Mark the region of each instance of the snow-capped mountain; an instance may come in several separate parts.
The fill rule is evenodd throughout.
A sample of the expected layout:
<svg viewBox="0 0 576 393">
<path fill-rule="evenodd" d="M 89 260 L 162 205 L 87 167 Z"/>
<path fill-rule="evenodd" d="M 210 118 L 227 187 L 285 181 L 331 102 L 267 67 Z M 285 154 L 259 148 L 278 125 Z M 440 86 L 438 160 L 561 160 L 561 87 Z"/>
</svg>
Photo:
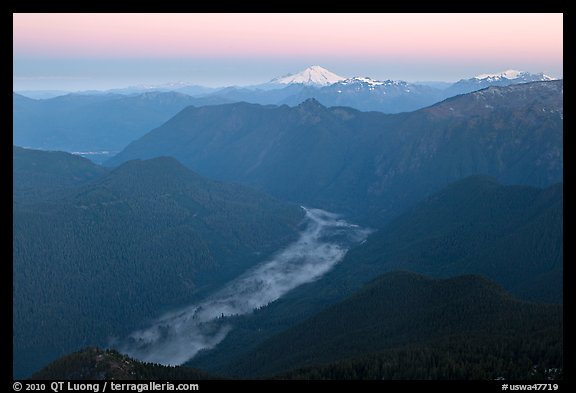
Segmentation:
<svg viewBox="0 0 576 393">
<path fill-rule="evenodd" d="M 414 84 L 399 80 L 379 80 L 364 76 L 345 78 L 330 71 L 320 66 L 312 66 L 298 73 L 276 78 L 265 84 L 257 85 L 245 88 L 229 88 L 218 91 L 217 95 L 230 101 L 244 101 L 253 103 L 295 106 L 310 98 L 314 98 L 324 106 L 348 106 L 365 111 L 381 111 L 387 113 L 395 113 L 415 110 L 432 104 L 440 100 L 441 91 L 428 86 Z"/>
<path fill-rule="evenodd" d="M 404 81 L 394 80 L 378 80 L 367 77 L 353 77 L 322 87 L 304 89 L 297 94 L 291 95 L 279 104 L 296 105 L 306 99 L 313 97 L 325 106 L 348 106 L 365 111 L 381 111 L 387 113 L 395 113 L 409 111 L 433 104 L 439 100 L 439 90 L 427 86 L 412 84 Z"/>
<path fill-rule="evenodd" d="M 532 73 L 524 71 L 512 70 L 505 70 L 504 72 L 481 74 L 469 79 L 463 79 L 455 83 L 447 89 L 445 91 L 445 97 L 449 97 L 454 95 L 468 93 L 488 87 L 493 86 L 505 86 L 522 83 L 541 81 L 548 81 L 556 79 L 542 73 Z"/>
<path fill-rule="evenodd" d="M 346 79 L 320 66 L 311 66 L 300 72 L 295 74 L 291 74 L 276 78 L 269 82 L 272 84 L 280 84 L 284 85 L 293 84 L 302 84 L 312 86 L 327 86 Z"/>
<path fill-rule="evenodd" d="M 533 74 L 525 71 L 511 70 L 508 70 L 497 73 L 491 74 L 480 74 L 471 79 L 484 80 L 490 82 L 500 81 L 505 79 L 510 80 L 522 80 L 522 82 L 545 81 L 554 80 L 555 78 L 549 76 L 542 73 Z"/>
</svg>

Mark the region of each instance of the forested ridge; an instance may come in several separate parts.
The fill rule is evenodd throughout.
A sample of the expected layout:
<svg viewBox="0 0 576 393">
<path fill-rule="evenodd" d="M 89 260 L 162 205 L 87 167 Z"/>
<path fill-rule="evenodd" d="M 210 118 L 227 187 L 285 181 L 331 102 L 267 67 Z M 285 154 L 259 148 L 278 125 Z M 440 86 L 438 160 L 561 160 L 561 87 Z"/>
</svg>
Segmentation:
<svg viewBox="0 0 576 393">
<path fill-rule="evenodd" d="M 453 182 L 471 175 L 486 174 L 504 183 L 546 187 L 562 180 L 563 156 L 563 81 L 549 81 L 490 88 L 458 96 L 416 111 L 391 115 L 378 112 L 363 112 L 347 107 L 326 107 L 311 98 L 293 107 L 249 104 L 244 102 L 222 105 L 186 108 L 164 124 L 131 143 L 121 152 L 108 161 L 106 165 L 116 165 L 135 158 L 145 159 L 160 156 L 172 156 L 194 171 L 211 178 L 248 184 L 279 198 L 344 214 L 370 226 L 380 228 L 407 209 Z"/>
<path fill-rule="evenodd" d="M 362 261 L 363 266 L 376 272 L 385 269 L 402 269 L 444 277 L 467 273 L 483 274 L 493 279 L 515 294 L 529 300 L 557 303 L 562 303 L 563 249 L 563 184 L 559 183 L 543 189 L 526 186 L 506 186 L 487 176 L 476 175 L 455 182 L 403 214 L 382 230 L 374 234 L 364 246 L 352 251 L 348 258 Z"/>
<path fill-rule="evenodd" d="M 122 336 L 163 312 L 190 302 L 239 274 L 296 238 L 304 213 L 300 207 L 283 203 L 245 187 L 214 182 L 196 175 L 171 158 L 159 158 L 154 160 L 129 162 L 95 181 L 75 189 L 59 199 L 21 205 L 15 203 L 13 229 L 14 296 L 13 300 L 15 369 L 31 372 L 47 361 L 67 352 L 89 345 L 106 345 L 110 339 Z"/>
<path fill-rule="evenodd" d="M 286 375 L 294 378 L 439 379 L 523 379 L 529 377 L 534 367 L 540 371 L 563 367 L 562 352 L 562 307 L 523 302 L 513 298 L 494 283 L 480 276 L 460 276 L 448 279 L 434 279 L 408 272 L 393 272 L 384 275 L 365 286 L 356 294 L 301 323 L 267 340 L 227 368 L 230 374 L 247 377 L 264 376 L 269 377 L 282 371 L 310 366 L 306 369 L 292 372 Z"/>
<path fill-rule="evenodd" d="M 163 381 L 178 380 L 197 380 L 222 379 L 192 368 L 167 366 L 140 362 L 121 354 L 114 350 L 103 350 L 96 348 L 87 348 L 62 357 L 32 375 L 30 379 L 39 380 L 159 380 Z"/>
<path fill-rule="evenodd" d="M 366 281 L 396 269 L 409 270 L 436 277 L 448 277 L 461 274 L 481 274 L 491 278 L 516 296 L 526 300 L 551 303 L 561 303 L 563 298 L 563 188 L 561 184 L 542 189 L 525 186 L 506 186 L 487 176 L 478 175 L 462 179 L 428 198 L 380 230 L 371 235 L 364 244 L 350 250 L 342 262 L 319 281 L 304 285 L 251 316 L 239 318 L 235 330 L 215 349 L 199 356 L 190 363 L 196 367 L 214 371 L 227 370 L 231 362 L 239 362 L 265 340 L 301 322 L 359 290 Z"/>
<path fill-rule="evenodd" d="M 345 379 L 426 380 L 449 379 L 495 380 L 546 380 L 563 378 L 563 325 L 562 306 L 523 302 L 513 298 L 496 284 L 481 276 L 460 276 L 448 279 L 435 279 L 412 273 L 400 271 L 386 274 L 367 284 L 359 291 L 341 302 L 322 311 L 304 322 L 273 337 L 220 373 L 207 373 L 191 367 L 168 367 L 135 361 L 112 350 L 103 351 L 92 348 L 62 357 L 33 375 L 33 379 L 212 379 L 220 374 L 228 378 L 301 379 Z"/>
<path fill-rule="evenodd" d="M 41 151 L 13 146 L 13 201 L 15 205 L 38 202 L 47 199 L 55 199 L 61 197 L 65 192 L 93 181 L 107 173 L 108 169 L 95 164 L 87 159 L 60 151 Z"/>
<path fill-rule="evenodd" d="M 528 345 L 524 336 L 515 339 L 503 340 L 499 338 L 487 339 L 486 337 L 461 339 L 455 338 L 427 344 L 404 347 L 333 363 L 302 368 L 271 377 L 276 379 L 319 380 L 493 380 L 497 379 L 537 381 L 563 379 L 562 343 L 543 335 L 532 337 Z"/>
</svg>

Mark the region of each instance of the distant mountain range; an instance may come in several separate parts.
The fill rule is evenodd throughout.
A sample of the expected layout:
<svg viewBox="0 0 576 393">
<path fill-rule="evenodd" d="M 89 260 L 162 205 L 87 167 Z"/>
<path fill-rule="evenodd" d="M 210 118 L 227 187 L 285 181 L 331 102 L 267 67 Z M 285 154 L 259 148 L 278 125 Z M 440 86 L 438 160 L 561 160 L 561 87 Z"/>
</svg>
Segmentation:
<svg viewBox="0 0 576 393">
<path fill-rule="evenodd" d="M 563 81 L 551 81 L 492 88 L 452 98 L 428 108 L 405 114 L 390 115 L 374 112 L 367 113 L 344 107 L 326 108 L 313 98 L 295 107 L 276 107 L 242 103 L 186 109 L 160 127 L 129 145 L 106 164 L 113 166 L 137 158 L 146 159 L 159 156 L 172 156 L 191 169 L 212 178 L 249 184 L 276 196 L 310 206 L 321 206 L 328 210 L 346 213 L 372 225 L 379 225 L 402 210 L 453 181 L 472 174 L 485 173 L 506 183 L 546 186 L 562 180 L 563 156 Z"/>
<path fill-rule="evenodd" d="M 346 106 L 365 111 L 378 111 L 386 113 L 395 113 L 412 111 L 435 103 L 443 99 L 440 91 L 429 86 L 412 84 L 402 81 L 394 81 L 390 80 L 380 81 L 365 77 L 356 77 L 342 80 L 327 86 L 314 89 L 303 89 L 297 94 L 292 95 L 283 100 L 281 104 L 295 105 L 309 98 L 313 98 L 326 106 Z"/>
<path fill-rule="evenodd" d="M 445 89 L 429 85 L 389 80 L 380 81 L 365 77 L 345 78 L 319 66 L 312 66 L 298 73 L 276 78 L 268 83 L 246 87 L 209 88 L 181 83 L 152 86 L 140 86 L 104 91 L 87 91 L 50 98 L 51 92 L 23 92 L 33 99 L 15 93 L 13 97 L 13 135 L 15 145 L 39 149 L 75 152 L 100 163 L 111 157 L 129 143 L 162 124 L 187 106 L 200 106 L 239 102 L 246 102 L 267 105 L 285 105 L 295 106 L 312 97 L 325 106 L 346 106 L 363 111 L 378 111 L 386 113 L 396 113 L 413 111 L 436 103 L 451 96 L 474 91 L 491 86 L 503 86 L 534 81 L 545 81 L 553 79 L 545 75 L 514 71 L 506 71 L 500 74 L 484 75 L 458 82 Z"/>
<path fill-rule="evenodd" d="M 492 86 L 504 86 L 529 82 L 554 80 L 542 73 L 536 74 L 525 72 L 510 70 L 495 74 L 485 74 L 451 84 L 444 88 L 434 87 L 429 84 L 422 84 L 391 80 L 377 80 L 367 77 L 358 77 L 345 78 L 319 66 L 312 66 L 298 73 L 276 78 L 266 84 L 238 88 L 234 87 L 218 90 L 212 94 L 231 101 L 242 101 L 251 103 L 280 105 L 285 104 L 292 106 L 297 105 L 309 98 L 314 98 L 325 106 L 348 106 L 363 111 L 378 111 L 386 113 L 396 113 L 413 111 L 428 106 L 455 95 L 471 92 Z"/>
<path fill-rule="evenodd" d="M 215 94 L 225 89 L 256 90 L 282 89 L 288 85 L 297 85 L 320 88 L 332 85 L 343 81 L 364 80 L 371 80 L 373 86 L 384 82 L 370 78 L 357 76 L 351 77 L 343 77 L 321 66 L 315 65 L 296 73 L 279 76 L 265 83 L 242 87 L 216 88 L 190 84 L 185 82 L 178 82 L 162 84 L 144 84 L 123 88 L 119 88 L 102 91 L 90 90 L 76 92 L 83 95 L 106 94 L 121 94 L 130 95 L 151 92 L 176 92 L 196 96 L 201 96 Z M 461 86 L 469 82 L 475 90 L 495 85 L 500 86 L 537 81 L 546 81 L 556 79 L 541 73 L 533 74 L 527 71 L 508 70 L 496 73 L 481 74 L 469 79 L 463 79 L 455 83 L 436 81 L 409 83 L 413 85 L 425 85 L 434 86 L 439 90 L 444 90 L 452 86 Z M 45 99 L 68 94 L 72 92 L 54 90 L 25 90 L 16 92 L 30 98 Z M 398 83 L 408 83 L 403 81 L 392 81 Z M 461 93 L 473 91 L 469 90 Z"/>
<path fill-rule="evenodd" d="M 90 158 L 108 158 L 120 150 L 127 144 L 153 128 L 158 126 L 186 107 L 192 105 L 196 106 L 227 103 L 227 100 L 210 98 L 195 98 L 181 93 L 167 92 L 151 92 L 132 96 L 116 94 L 72 94 L 44 100 L 35 100 L 13 93 L 13 143 L 19 146 L 52 150 L 86 153 L 100 153 L 100 157 L 89 155 Z"/>
</svg>

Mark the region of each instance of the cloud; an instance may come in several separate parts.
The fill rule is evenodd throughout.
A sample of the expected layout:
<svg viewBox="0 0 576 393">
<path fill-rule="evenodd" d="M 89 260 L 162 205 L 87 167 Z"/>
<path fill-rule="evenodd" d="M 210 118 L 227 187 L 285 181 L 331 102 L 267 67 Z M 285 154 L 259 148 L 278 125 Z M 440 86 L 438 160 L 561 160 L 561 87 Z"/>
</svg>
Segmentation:
<svg viewBox="0 0 576 393">
<path fill-rule="evenodd" d="M 341 260 L 352 245 L 362 242 L 371 231 L 346 222 L 334 214 L 318 209 L 305 209 L 308 225 L 297 240 L 271 258 L 232 281 L 219 291 L 201 302 L 164 315 L 147 328 L 133 332 L 118 348 L 122 352 L 140 360 L 169 365 L 183 364 L 195 356 L 200 350 L 212 348 L 224 339 L 232 328 L 225 317 L 230 316 L 247 314 L 274 301 L 298 286 L 318 279 L 330 270 Z"/>
</svg>

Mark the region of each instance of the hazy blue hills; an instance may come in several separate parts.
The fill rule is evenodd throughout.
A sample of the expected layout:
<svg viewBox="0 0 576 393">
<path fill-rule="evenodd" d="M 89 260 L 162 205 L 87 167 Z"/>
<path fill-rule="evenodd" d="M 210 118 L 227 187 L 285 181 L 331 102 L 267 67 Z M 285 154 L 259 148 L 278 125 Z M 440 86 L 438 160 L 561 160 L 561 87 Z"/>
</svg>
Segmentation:
<svg viewBox="0 0 576 393">
<path fill-rule="evenodd" d="M 181 82 L 158 85 L 144 85 L 101 91 L 83 91 L 78 93 L 83 95 L 112 94 L 133 95 L 154 92 L 175 92 L 215 101 L 243 102 L 278 105 L 287 104 L 293 106 L 313 97 L 325 106 L 347 106 L 364 111 L 379 111 L 385 113 L 395 113 L 413 111 L 431 105 L 444 99 L 460 94 L 468 93 L 492 86 L 505 86 L 529 82 L 554 80 L 545 74 L 508 70 L 493 74 L 484 74 L 452 83 L 448 82 L 407 82 L 399 80 L 379 80 L 364 76 L 357 76 L 349 78 L 341 77 L 320 66 L 312 66 L 298 73 L 277 78 L 267 83 L 241 87 L 235 86 L 220 88 L 209 88 Z M 59 91 L 22 91 L 21 94 L 33 98 L 49 98 L 67 93 Z"/>
<path fill-rule="evenodd" d="M 426 196 L 463 177 L 483 172 L 507 183 L 546 186 L 562 180 L 563 160 L 563 81 L 550 81 L 520 84 L 506 87 L 495 87 L 452 98 L 427 108 L 409 113 L 390 115 L 374 112 L 362 112 L 346 107 L 325 107 L 315 100 L 308 100 L 295 107 L 282 106 L 278 107 L 242 103 L 196 108 L 188 107 L 163 125 L 130 144 L 106 164 L 114 166 L 131 159 L 171 156 L 201 174 L 212 178 L 249 184 L 280 198 L 349 214 L 365 220 L 372 225 L 379 225 Z"/>
<path fill-rule="evenodd" d="M 544 75 L 513 71 L 507 71 L 499 75 L 487 75 L 459 81 L 445 90 L 423 84 L 389 80 L 380 81 L 366 77 L 342 78 L 334 83 L 317 85 L 300 83 L 278 84 L 267 84 L 244 87 L 230 87 L 216 89 L 178 83 L 159 86 L 140 86 L 102 91 L 87 91 L 65 94 L 65 92 L 35 91 L 22 92 L 28 96 L 13 93 L 13 132 L 15 144 L 31 148 L 80 152 L 96 162 L 101 163 L 122 149 L 129 143 L 162 124 L 188 105 L 198 106 L 213 105 L 236 102 L 246 102 L 264 105 L 285 105 L 295 106 L 312 97 L 325 106 L 345 106 L 364 111 L 377 111 L 385 113 L 394 113 L 415 111 L 438 102 L 445 98 L 482 89 L 491 86 L 503 86 L 552 79 Z"/>
<path fill-rule="evenodd" d="M 191 365 L 216 372 L 223 372 L 229 368 L 231 363 L 239 363 L 265 339 L 281 332 L 313 315 L 326 307 L 351 295 L 368 281 L 380 275 L 397 269 L 410 270 L 437 277 L 449 277 L 461 274 L 481 274 L 490 278 L 523 299 L 541 302 L 562 303 L 563 269 L 563 190 L 561 184 L 542 189 L 526 186 L 503 186 L 490 177 L 477 175 L 459 181 L 421 202 L 369 237 L 365 243 L 349 251 L 344 260 L 320 280 L 296 289 L 285 297 L 256 312 L 253 316 L 237 319 L 235 330 L 215 349 L 194 359 Z"/>
<path fill-rule="evenodd" d="M 204 178 L 190 171 L 171 158 L 158 158 L 153 160 L 129 162 L 85 184 L 62 193 L 61 197 L 24 204 L 14 203 L 13 222 L 13 264 L 14 370 L 16 376 L 26 376 L 62 354 L 90 345 L 105 345 L 113 334 L 121 336 L 164 311 L 191 301 L 234 277 L 296 238 L 304 213 L 300 207 L 286 204 L 242 186 L 219 183 Z M 71 173 L 84 170 L 87 161 L 66 153 L 30 152 L 16 150 L 20 167 L 30 168 L 27 172 L 15 172 L 15 184 L 25 175 L 28 189 L 44 187 L 43 174 L 50 171 L 50 166 L 34 166 L 31 162 L 48 162 L 56 158 L 54 177 L 61 176 L 63 166 Z"/>
<path fill-rule="evenodd" d="M 13 200 L 15 204 L 27 203 L 61 195 L 66 190 L 86 184 L 107 173 L 108 169 L 95 164 L 87 159 L 67 153 L 58 151 L 40 151 L 13 146 Z"/>
<path fill-rule="evenodd" d="M 89 152 L 109 151 L 113 153 L 119 151 L 130 142 L 163 123 L 188 105 L 202 105 L 215 103 L 222 104 L 226 100 L 210 98 L 194 98 L 186 94 L 171 92 L 150 92 L 128 96 L 117 94 L 71 94 L 43 100 L 35 100 L 13 93 L 13 141 L 16 145 L 33 148 L 70 151 Z"/>
<path fill-rule="evenodd" d="M 332 83 L 272 83 L 243 87 L 210 88 L 192 85 L 181 82 L 155 86 L 139 86 L 101 91 L 84 91 L 73 93 L 57 91 L 24 91 L 20 94 L 13 93 L 13 125 L 14 143 L 23 147 L 85 153 L 88 158 L 100 163 L 109 158 L 128 144 L 164 122 L 187 106 L 215 105 L 236 102 L 246 102 L 264 105 L 285 105 L 296 106 L 307 99 L 314 98 L 325 106 L 345 106 L 364 111 L 377 111 L 385 113 L 397 113 L 414 111 L 456 95 L 475 91 L 492 86 L 504 86 L 553 79 L 545 75 L 509 70 L 499 74 L 487 74 L 449 84 L 430 85 L 391 80 L 377 80 L 367 77 L 341 78 L 331 79 Z M 317 73 L 321 67 L 312 67 L 297 75 L 295 80 L 303 80 L 298 75 L 308 72 Z M 315 76 L 323 81 L 322 75 Z M 323 68 L 322 72 L 331 73 Z"/>
</svg>

